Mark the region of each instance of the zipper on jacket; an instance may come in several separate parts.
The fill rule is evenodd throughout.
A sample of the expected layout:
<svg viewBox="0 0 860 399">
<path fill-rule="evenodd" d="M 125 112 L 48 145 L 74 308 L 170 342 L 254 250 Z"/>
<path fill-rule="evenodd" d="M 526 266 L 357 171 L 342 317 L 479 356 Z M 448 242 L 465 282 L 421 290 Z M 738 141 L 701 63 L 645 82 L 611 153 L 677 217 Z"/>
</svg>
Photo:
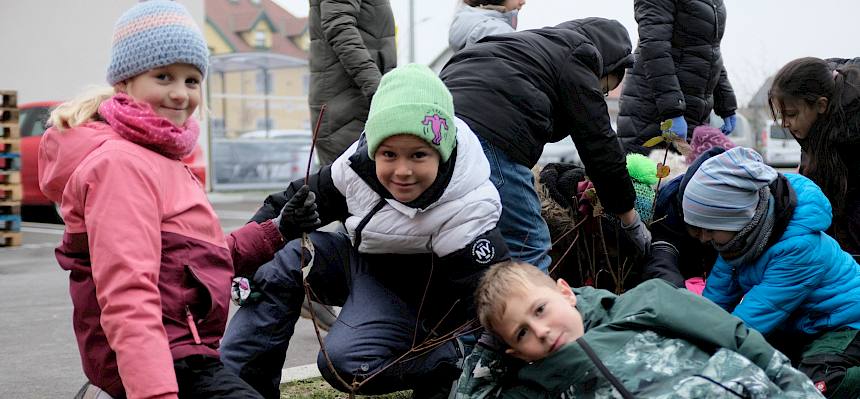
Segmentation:
<svg viewBox="0 0 860 399">
<path fill-rule="evenodd" d="M 185 306 L 187 321 L 188 325 L 191 333 L 194 340 L 195 344 L 201 344 L 202 342 L 200 337 L 198 331 L 197 327 L 194 321 L 193 315 L 190 310 L 189 306 Z"/>
<path fill-rule="evenodd" d="M 711 3 L 712 8 L 714 12 L 715 18 L 715 25 L 714 38 L 716 41 L 719 37 L 719 25 L 720 21 L 719 19 L 717 7 L 714 1 L 712 0 Z"/>
</svg>

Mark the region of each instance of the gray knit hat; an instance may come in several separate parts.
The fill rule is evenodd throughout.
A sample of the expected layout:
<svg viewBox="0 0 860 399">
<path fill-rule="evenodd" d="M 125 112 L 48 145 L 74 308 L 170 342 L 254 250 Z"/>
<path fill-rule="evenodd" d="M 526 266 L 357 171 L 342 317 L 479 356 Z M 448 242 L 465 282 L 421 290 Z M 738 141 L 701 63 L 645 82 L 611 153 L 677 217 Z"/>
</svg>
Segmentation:
<svg viewBox="0 0 860 399">
<path fill-rule="evenodd" d="M 190 64 L 197 68 L 205 77 L 209 60 L 209 50 L 199 28 L 186 8 L 177 2 L 166 0 L 151 0 L 141 2 L 124 13 L 115 23 L 112 44 L 110 63 L 107 72 L 107 82 L 112 85 L 152 69 L 178 63 Z"/>
<path fill-rule="evenodd" d="M 761 156 L 753 150 L 745 147 L 737 147 L 706 160 L 695 173 L 684 190 L 682 205 L 685 222 L 696 227 L 714 230 L 740 231 L 753 219 L 759 200 L 759 190 L 774 181 L 778 176 L 776 171 L 764 163 Z"/>
</svg>

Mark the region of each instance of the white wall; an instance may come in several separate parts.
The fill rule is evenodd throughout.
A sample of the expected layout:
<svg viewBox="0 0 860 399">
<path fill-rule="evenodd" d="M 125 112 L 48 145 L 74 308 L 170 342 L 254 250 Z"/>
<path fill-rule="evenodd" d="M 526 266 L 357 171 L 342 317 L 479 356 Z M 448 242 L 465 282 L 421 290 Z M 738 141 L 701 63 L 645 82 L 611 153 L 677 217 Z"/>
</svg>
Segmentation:
<svg viewBox="0 0 860 399">
<path fill-rule="evenodd" d="M 34 101 L 70 99 L 89 85 L 104 85 L 110 49 L 113 24 L 122 13 L 137 2 L 136 0 L 0 0 L 0 77 L 0 90 L 10 89 L 18 91 L 19 103 Z M 204 22 L 204 0 L 182 0 L 201 27 Z"/>
</svg>

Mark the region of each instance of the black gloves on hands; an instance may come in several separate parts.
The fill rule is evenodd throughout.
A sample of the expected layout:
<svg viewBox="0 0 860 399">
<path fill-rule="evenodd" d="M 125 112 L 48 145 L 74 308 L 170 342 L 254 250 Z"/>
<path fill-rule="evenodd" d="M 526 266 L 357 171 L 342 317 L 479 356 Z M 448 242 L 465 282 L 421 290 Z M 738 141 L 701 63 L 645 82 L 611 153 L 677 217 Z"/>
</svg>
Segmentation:
<svg viewBox="0 0 860 399">
<path fill-rule="evenodd" d="M 315 194 L 310 189 L 308 185 L 303 185 L 284 206 L 279 216 L 272 220 L 278 227 L 284 239 L 288 241 L 300 237 L 303 232 L 310 232 L 315 230 L 322 225 L 315 201 Z"/>
</svg>

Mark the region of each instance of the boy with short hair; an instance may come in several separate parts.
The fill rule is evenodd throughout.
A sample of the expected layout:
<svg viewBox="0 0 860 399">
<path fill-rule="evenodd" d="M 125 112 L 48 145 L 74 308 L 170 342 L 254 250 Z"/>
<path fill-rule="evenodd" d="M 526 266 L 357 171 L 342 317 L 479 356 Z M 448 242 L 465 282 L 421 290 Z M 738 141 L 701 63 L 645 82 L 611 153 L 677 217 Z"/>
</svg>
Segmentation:
<svg viewBox="0 0 860 399">
<path fill-rule="evenodd" d="M 492 266 L 484 275 L 475 296 L 478 315 L 483 326 L 507 344 L 504 352 L 485 342 L 480 343 L 467 360 L 458 388 L 458 398 L 511 397 L 659 397 L 706 398 L 745 397 L 759 398 L 782 397 L 811 398 L 822 396 L 803 374 L 792 368 L 787 358 L 769 345 L 759 333 L 744 326 L 743 322 L 701 297 L 686 291 L 673 288 L 660 279 L 652 279 L 621 295 L 588 287 L 572 289 L 561 279 L 556 282 L 532 266 L 524 263 L 506 262 Z"/>
<path fill-rule="evenodd" d="M 271 219 L 280 213 L 280 230 L 288 242 L 271 263 L 262 266 L 253 279 L 260 294 L 258 302 L 243 305 L 233 318 L 221 343 L 224 364 L 268 398 L 277 398 L 282 366 L 305 293 L 301 261 L 310 259 L 298 237 L 334 220 L 342 221 L 348 234 L 315 231 L 309 235 L 316 253 L 306 279 L 319 303 L 343 307 L 337 320 L 324 339 L 328 357 L 318 356 L 318 365 L 324 378 L 341 391 L 374 394 L 412 389 L 416 397 L 447 395 L 460 373 L 462 351 L 452 337 L 469 331 L 474 312 L 472 296 L 481 275 L 490 265 L 509 258 L 507 248 L 496 225 L 502 209 L 499 195 L 490 180 L 490 167 L 477 138 L 463 122 L 455 118 L 451 95 L 438 77 L 428 67 L 410 63 L 384 75 L 372 101 L 364 135 L 330 166 L 325 166 L 306 183 L 297 179 L 285 191 L 270 195 L 253 220 Z"/>
</svg>

